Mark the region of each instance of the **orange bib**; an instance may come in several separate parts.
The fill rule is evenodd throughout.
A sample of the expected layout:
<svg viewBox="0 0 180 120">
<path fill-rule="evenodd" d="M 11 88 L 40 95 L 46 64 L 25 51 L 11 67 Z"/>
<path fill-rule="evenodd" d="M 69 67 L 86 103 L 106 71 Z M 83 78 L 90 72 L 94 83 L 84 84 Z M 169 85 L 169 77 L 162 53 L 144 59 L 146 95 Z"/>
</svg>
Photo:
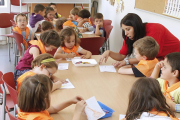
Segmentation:
<svg viewBox="0 0 180 120">
<path fill-rule="evenodd" d="M 70 20 L 66 21 L 64 24 L 63 22 L 63 26 L 67 26 L 76 27 L 72 22 L 73 21 Z"/>
<path fill-rule="evenodd" d="M 26 72 L 20 76 L 17 80 L 17 90 L 19 94 L 21 84 L 26 77 L 28 76 L 32 76 L 36 74 L 37 73 L 35 73 L 31 71 L 28 71 Z"/>
<path fill-rule="evenodd" d="M 19 109 L 18 118 L 20 120 L 53 120 L 52 116 L 51 118 L 48 111 L 46 110 L 39 112 L 24 112 Z"/>
<path fill-rule="evenodd" d="M 23 44 L 25 47 L 26 50 L 27 48 L 27 44 L 26 39 L 28 38 L 29 34 L 29 29 L 30 28 L 26 27 L 26 36 L 24 40 L 23 38 Z M 22 35 L 22 32 L 18 26 L 16 27 L 15 28 L 14 26 L 13 31 L 17 32 Z"/>
<path fill-rule="evenodd" d="M 171 92 L 180 87 L 180 81 L 174 84 L 170 87 L 169 88 L 167 87 L 168 83 L 169 82 L 165 80 L 164 85 L 163 83 L 164 96 L 166 96 L 170 99 L 172 100 L 171 95 L 170 97 L 170 92 Z"/>
<path fill-rule="evenodd" d="M 71 50 L 65 47 L 61 47 L 61 48 L 64 52 L 69 54 L 70 53 L 74 53 L 78 56 L 80 56 L 77 52 L 77 51 L 79 47 L 80 46 L 73 46 L 73 48 Z"/>
<path fill-rule="evenodd" d="M 46 53 L 45 47 L 41 40 L 31 40 L 29 43 L 33 45 L 37 45 L 39 48 L 41 52 L 41 54 Z"/>
</svg>

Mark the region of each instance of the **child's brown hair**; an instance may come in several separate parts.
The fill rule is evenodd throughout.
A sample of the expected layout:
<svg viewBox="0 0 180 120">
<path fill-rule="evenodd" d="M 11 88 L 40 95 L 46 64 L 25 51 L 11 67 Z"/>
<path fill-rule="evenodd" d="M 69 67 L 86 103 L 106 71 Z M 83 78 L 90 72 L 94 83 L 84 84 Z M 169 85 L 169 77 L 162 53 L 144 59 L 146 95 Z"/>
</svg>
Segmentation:
<svg viewBox="0 0 180 120">
<path fill-rule="evenodd" d="M 134 120 L 138 118 L 143 112 L 149 112 L 153 109 L 155 109 L 159 112 L 165 112 L 168 116 L 173 115 L 171 116 L 175 117 L 174 113 L 170 110 L 170 108 L 166 102 L 166 100 L 164 96 L 161 91 L 161 89 L 159 83 L 156 79 L 150 78 L 145 78 L 145 77 L 137 80 L 133 85 L 130 92 L 129 97 L 129 101 L 128 108 L 126 114 L 126 120 Z"/>
<path fill-rule="evenodd" d="M 44 31 L 49 30 L 54 28 L 53 24 L 51 22 L 47 21 L 43 21 L 41 27 L 42 30 Z"/>
<path fill-rule="evenodd" d="M 47 18 L 47 14 L 51 11 L 53 11 L 55 10 L 51 7 L 46 7 L 45 14 L 45 16 L 43 17 Z"/>
<path fill-rule="evenodd" d="M 31 67 L 34 68 L 36 66 L 41 66 L 42 64 L 47 68 L 51 68 L 55 67 L 57 70 L 58 66 L 57 63 L 54 61 L 45 62 L 41 63 L 42 61 L 47 59 L 52 58 L 53 60 L 53 56 L 47 53 L 43 53 L 45 54 L 41 54 L 34 59 L 31 64 Z"/>
<path fill-rule="evenodd" d="M 36 4 L 34 7 L 34 12 L 37 13 L 40 11 L 44 11 L 45 7 L 41 4 Z"/>
<path fill-rule="evenodd" d="M 85 18 L 89 18 L 90 16 L 90 12 L 88 10 L 84 9 L 79 12 L 78 16 L 84 19 Z"/>
<path fill-rule="evenodd" d="M 28 19 L 26 15 L 22 13 L 21 13 L 17 14 L 17 15 L 15 19 L 17 24 L 18 21 L 17 20 L 19 16 L 22 16 L 26 18 L 26 21 L 28 21 Z"/>
<path fill-rule="evenodd" d="M 93 21 L 95 21 L 95 19 L 102 19 L 103 21 L 103 14 L 101 13 L 96 13 L 93 17 Z"/>
<path fill-rule="evenodd" d="M 134 41 L 133 47 L 136 48 L 141 56 L 146 56 L 147 58 L 147 60 L 153 60 L 157 55 L 159 51 L 159 46 L 157 42 L 156 43 L 155 39 L 149 36 L 146 36 L 140 39 L 135 42 Z"/>
<path fill-rule="evenodd" d="M 45 46 L 47 47 L 51 45 L 57 47 L 59 47 L 61 43 L 60 38 L 58 34 L 55 30 L 49 30 L 44 32 L 40 35 L 40 39 Z"/>
<path fill-rule="evenodd" d="M 68 20 L 64 17 L 61 17 L 61 18 L 57 20 L 55 24 L 56 28 L 56 31 L 59 31 L 63 29 L 63 23 L 67 21 Z"/>
<path fill-rule="evenodd" d="M 68 42 L 69 42 L 70 38 L 71 35 L 75 35 L 75 46 L 78 45 L 79 45 L 80 41 L 80 39 L 79 39 L 77 34 L 73 28 L 72 27 L 68 27 L 64 29 L 63 29 L 60 34 L 61 44 L 60 46 L 64 47 L 66 45 L 64 44 L 65 40 Z"/>
<path fill-rule="evenodd" d="M 80 10 L 76 7 L 74 7 L 70 12 L 70 14 L 74 15 L 78 15 Z"/>
<path fill-rule="evenodd" d="M 20 91 L 18 95 L 18 107 L 24 112 L 38 112 L 43 111 L 48 108 L 50 107 L 50 102 L 49 97 L 50 99 L 49 95 L 52 89 L 53 84 L 49 77 L 45 76 L 47 75 L 40 74 L 36 74 L 36 75 L 25 78 L 22 83 L 20 89 Z"/>
</svg>

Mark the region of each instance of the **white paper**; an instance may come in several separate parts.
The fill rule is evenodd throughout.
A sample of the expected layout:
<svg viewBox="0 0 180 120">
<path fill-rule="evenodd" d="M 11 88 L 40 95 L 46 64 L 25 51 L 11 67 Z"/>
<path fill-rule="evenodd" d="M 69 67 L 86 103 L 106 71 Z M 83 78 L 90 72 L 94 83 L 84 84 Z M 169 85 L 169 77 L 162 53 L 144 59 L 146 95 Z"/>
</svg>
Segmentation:
<svg viewBox="0 0 180 120">
<path fill-rule="evenodd" d="M 93 34 L 94 32 L 95 31 L 92 31 L 88 32 L 84 32 L 81 34 Z"/>
<path fill-rule="evenodd" d="M 37 34 L 36 32 L 36 36 L 40 36 L 40 33 Z"/>
<path fill-rule="evenodd" d="M 69 63 L 59 63 L 58 66 L 58 70 L 67 70 L 69 65 Z"/>
<path fill-rule="evenodd" d="M 75 88 L 73 85 L 69 80 L 70 79 L 66 79 L 67 83 L 62 84 L 61 89 L 68 89 Z"/>
<path fill-rule="evenodd" d="M 112 65 L 99 65 L 100 71 L 101 72 L 116 72 L 116 70 L 114 66 Z"/>
<path fill-rule="evenodd" d="M 66 58 L 67 61 L 72 61 L 72 59 L 81 59 L 81 57 L 75 57 L 73 58 Z"/>
<path fill-rule="evenodd" d="M 86 100 L 87 106 L 85 108 L 85 112 L 87 116 L 88 120 L 96 120 L 100 118 L 105 115 L 105 113 L 101 108 L 97 102 L 96 98 L 94 96 Z"/>
<path fill-rule="evenodd" d="M 125 115 L 121 114 L 119 116 L 119 120 L 123 120 L 121 119 L 125 118 Z"/>
</svg>

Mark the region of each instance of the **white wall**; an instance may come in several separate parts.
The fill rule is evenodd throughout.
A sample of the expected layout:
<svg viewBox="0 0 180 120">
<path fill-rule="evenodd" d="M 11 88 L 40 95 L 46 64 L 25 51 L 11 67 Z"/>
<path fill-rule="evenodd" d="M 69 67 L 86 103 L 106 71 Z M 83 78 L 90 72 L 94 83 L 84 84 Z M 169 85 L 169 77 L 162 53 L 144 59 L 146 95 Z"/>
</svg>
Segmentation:
<svg viewBox="0 0 180 120">
<path fill-rule="evenodd" d="M 98 0 L 98 12 L 100 12 L 103 14 L 104 18 L 104 19 L 108 19 L 112 20 L 113 30 L 111 31 L 110 40 L 110 50 L 114 51 L 115 52 L 119 52 L 120 48 L 121 50 L 123 39 L 121 33 L 122 31 L 120 27 L 120 22 L 123 17 L 128 13 L 135 13 L 139 15 L 143 21 L 143 22 L 160 23 L 163 25 L 173 34 L 179 39 L 180 39 L 180 20 L 153 13 L 136 9 L 134 8 L 135 4 L 135 0 L 123 0 L 124 2 L 124 11 L 122 12 L 116 13 L 116 6 L 117 6 L 116 2 L 114 6 L 113 6 L 109 4 L 109 1 L 105 0 Z"/>
</svg>

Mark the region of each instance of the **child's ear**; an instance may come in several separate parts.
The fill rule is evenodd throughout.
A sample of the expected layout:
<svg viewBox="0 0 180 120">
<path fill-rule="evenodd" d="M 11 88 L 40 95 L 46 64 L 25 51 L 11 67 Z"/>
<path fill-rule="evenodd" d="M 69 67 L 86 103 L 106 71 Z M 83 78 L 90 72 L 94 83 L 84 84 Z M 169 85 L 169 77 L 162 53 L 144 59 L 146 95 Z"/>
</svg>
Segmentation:
<svg viewBox="0 0 180 120">
<path fill-rule="evenodd" d="M 179 71 L 178 70 L 174 70 L 174 72 L 173 72 L 175 77 L 177 78 L 179 75 Z"/>
<path fill-rule="evenodd" d="M 40 67 L 41 71 L 44 67 L 45 68 L 47 67 L 43 64 L 41 64 Z"/>
<path fill-rule="evenodd" d="M 143 58 L 143 60 L 147 60 L 147 57 L 146 56 L 142 56 Z"/>
</svg>

